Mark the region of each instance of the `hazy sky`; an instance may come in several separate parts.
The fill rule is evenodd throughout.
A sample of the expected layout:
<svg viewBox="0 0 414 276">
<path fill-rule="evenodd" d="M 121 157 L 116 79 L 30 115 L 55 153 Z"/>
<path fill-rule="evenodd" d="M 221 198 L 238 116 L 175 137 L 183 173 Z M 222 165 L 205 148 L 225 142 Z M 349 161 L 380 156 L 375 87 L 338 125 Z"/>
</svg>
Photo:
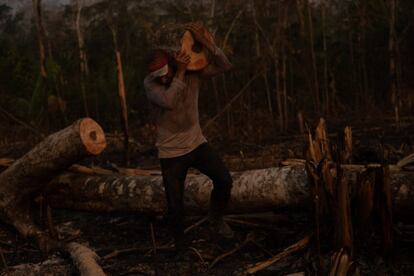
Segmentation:
<svg viewBox="0 0 414 276">
<path fill-rule="evenodd" d="M 32 3 L 32 0 L 0 0 L 0 4 L 6 4 L 14 8 L 21 8 L 30 5 L 31 7 Z M 58 6 L 63 4 L 67 4 L 71 2 L 71 0 L 42 0 L 42 4 L 43 4 L 47 6 Z M 84 0 L 87 4 L 92 2 L 96 2 L 99 0 Z"/>
</svg>

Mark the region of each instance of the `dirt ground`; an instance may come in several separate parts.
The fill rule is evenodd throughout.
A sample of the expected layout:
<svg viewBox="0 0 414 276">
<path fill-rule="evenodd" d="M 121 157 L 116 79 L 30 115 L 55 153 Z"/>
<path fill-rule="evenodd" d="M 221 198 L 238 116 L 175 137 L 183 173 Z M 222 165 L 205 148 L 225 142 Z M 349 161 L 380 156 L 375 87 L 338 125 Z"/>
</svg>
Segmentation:
<svg viewBox="0 0 414 276">
<path fill-rule="evenodd" d="M 62 238 L 76 237 L 76 241 L 89 246 L 101 257 L 101 264 L 107 275 L 243 275 L 250 265 L 268 259 L 309 234 L 313 232 L 313 222 L 309 220 L 309 213 L 302 210 L 275 210 L 258 217 L 267 217 L 262 219 L 247 217 L 228 217 L 228 221 L 237 234 L 233 240 L 222 240 L 212 233 L 207 223 L 201 224 L 186 235 L 187 250 L 178 254 L 168 246 L 171 238 L 164 218 L 122 213 L 100 214 L 62 210 L 54 210 L 53 215 L 58 230 Z M 399 221 L 397 217 L 394 222 L 395 250 L 389 260 L 382 258 L 380 239 L 375 228 L 366 240 L 357 242 L 354 257 L 355 275 L 414 275 L 414 222 Z M 46 256 L 35 247 L 33 243 L 22 238 L 9 226 L 0 224 L 1 275 L 77 275 L 77 271 L 67 254 L 59 252 Z M 364 163 L 385 161 L 392 164 L 414 151 L 414 124 L 407 124 L 400 127 L 371 125 L 354 129 L 355 163 Z M 243 170 L 277 165 L 286 158 L 303 158 L 304 138 L 300 135 L 278 137 L 261 145 L 245 142 L 234 142 L 228 145 L 216 144 L 216 148 L 224 154 L 224 159 L 232 170 Z M 287 257 L 257 273 L 257 275 L 288 275 L 292 273 L 303 273 L 298 275 L 316 275 L 317 257 L 314 242 L 305 248 Z M 31 147 L 31 144 L 10 139 L 0 142 L 0 157 L 10 157 L 17 158 Z M 116 139 L 110 141 L 110 146 L 102 156 L 96 159 L 83 161 L 84 163 L 105 166 L 118 162 L 120 157 Z M 157 161 L 153 149 L 139 145 L 134 150 L 141 152 L 133 159 L 132 166 L 146 167 L 157 166 Z M 327 275 L 333 253 L 331 232 L 326 231 L 321 240 L 322 267 L 324 271 L 319 275 Z M 331 140 L 337 139 L 341 126 L 330 125 Z M 203 217 L 187 217 L 186 225 L 191 226 Z M 39 214 L 38 210 L 34 206 L 34 214 Z M 159 248 L 154 252 L 154 244 Z"/>
<path fill-rule="evenodd" d="M 159 218 L 153 218 L 130 214 L 98 214 L 64 211 L 55 211 L 54 215 L 55 221 L 62 236 L 76 235 L 78 242 L 86 244 L 102 257 L 101 265 L 108 275 L 243 275 L 249 265 L 268 259 L 312 232 L 312 224 L 308 222 L 307 214 L 298 211 L 282 212 L 272 224 L 246 219 L 242 219 L 246 224 L 230 223 L 236 234 L 235 240 L 221 240 L 211 233 L 208 225 L 203 224 L 192 231 L 185 237 L 188 249 L 178 255 L 170 248 L 159 249 L 154 254 L 151 231 L 151 224 L 154 232 L 154 242 L 159 247 L 169 243 L 171 238 L 164 220 Z M 414 275 L 414 226 L 396 222 L 396 250 L 393 259 L 388 263 L 381 257 L 379 239 L 374 233 L 367 241 L 358 245 L 355 264 L 360 275 Z M 2 275 L 23 275 L 14 266 L 31 263 L 43 269 L 32 275 L 78 275 L 69 257 L 63 253 L 56 253 L 46 257 L 29 242 L 21 238 L 9 227 L 2 225 L 0 229 L 0 246 L 9 269 L 3 267 Z M 286 275 L 293 273 L 302 272 L 306 275 L 316 275 L 316 253 L 314 247 L 310 246 L 272 265 L 265 270 L 258 272 L 257 275 Z M 330 265 L 330 257 L 333 252 L 330 242 L 331 237 L 325 235 L 321 242 L 323 266 L 325 273 Z M 213 264 L 216 258 L 243 245 L 243 247 Z M 186 220 L 189 227 L 199 219 L 194 217 Z M 114 254 L 117 250 L 121 251 L 118 255 Z M 247 237 L 252 240 L 246 242 Z"/>
</svg>

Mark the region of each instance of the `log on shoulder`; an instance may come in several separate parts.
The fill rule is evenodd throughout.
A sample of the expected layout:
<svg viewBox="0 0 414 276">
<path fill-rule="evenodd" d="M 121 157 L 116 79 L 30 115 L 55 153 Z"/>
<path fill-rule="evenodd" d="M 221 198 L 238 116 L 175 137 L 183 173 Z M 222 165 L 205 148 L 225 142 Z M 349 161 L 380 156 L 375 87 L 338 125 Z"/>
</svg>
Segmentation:
<svg viewBox="0 0 414 276">
<path fill-rule="evenodd" d="M 89 118 L 85 118 L 77 121 L 70 126 L 51 135 L 46 138 L 21 158 L 0 174 L 0 219 L 12 225 L 25 237 L 35 237 L 41 246 L 41 242 L 44 237 L 43 233 L 33 222 L 29 211 L 32 200 L 34 194 L 40 193 L 51 179 L 65 170 L 73 164 L 87 156 L 99 154 L 106 146 L 105 136 L 101 127 L 93 120 Z"/>
<path fill-rule="evenodd" d="M 118 211 L 138 212 L 154 214 L 162 214 L 167 208 L 161 176 L 132 176 L 110 175 L 89 175 L 70 173 L 63 173 L 49 183 L 47 192 L 52 207 L 92 211 L 101 211 L 105 212 Z M 291 208 L 304 208 L 311 206 L 310 202 L 308 178 L 304 166 L 286 166 L 233 173 L 233 183 L 232 196 L 227 213 L 246 213 Z M 205 175 L 191 175 L 186 178 L 185 203 L 187 213 L 202 214 L 208 211 L 209 198 L 212 187 L 211 181 Z M 414 197 L 414 173 L 401 171 L 392 173 L 391 178 L 393 190 L 394 207 L 397 213 L 404 213 L 405 217 L 410 214 L 414 214 L 414 205 L 412 201 Z M 356 170 L 346 170 L 352 185 L 356 185 Z"/>
</svg>

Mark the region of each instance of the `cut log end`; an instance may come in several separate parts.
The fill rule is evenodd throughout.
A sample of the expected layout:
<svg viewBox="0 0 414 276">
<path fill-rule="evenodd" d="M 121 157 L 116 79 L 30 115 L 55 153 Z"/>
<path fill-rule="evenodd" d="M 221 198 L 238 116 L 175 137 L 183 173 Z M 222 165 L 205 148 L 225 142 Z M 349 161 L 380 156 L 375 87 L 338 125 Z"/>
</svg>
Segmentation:
<svg viewBox="0 0 414 276">
<path fill-rule="evenodd" d="M 90 118 L 85 118 L 80 122 L 79 129 L 80 137 L 86 149 L 90 154 L 97 155 L 101 153 L 105 149 L 106 145 L 106 141 L 104 132 L 100 125 Z"/>
</svg>

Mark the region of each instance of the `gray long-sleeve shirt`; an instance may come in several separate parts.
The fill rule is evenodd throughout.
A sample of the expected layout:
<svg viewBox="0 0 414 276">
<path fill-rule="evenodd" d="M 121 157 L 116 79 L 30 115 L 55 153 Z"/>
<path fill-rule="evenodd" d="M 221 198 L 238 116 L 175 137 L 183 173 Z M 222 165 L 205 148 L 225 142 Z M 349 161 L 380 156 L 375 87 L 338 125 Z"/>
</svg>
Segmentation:
<svg viewBox="0 0 414 276">
<path fill-rule="evenodd" d="M 199 122 L 198 101 L 200 78 L 204 76 L 213 76 L 231 69 L 231 64 L 221 49 L 217 48 L 212 54 L 211 63 L 203 70 L 196 72 L 190 72 L 185 75 L 184 81 L 174 78 L 170 85 L 166 86 L 159 83 L 149 74 L 144 80 L 144 86 L 147 97 L 157 110 L 157 116 L 156 120 L 157 130 L 157 139 L 156 143 L 159 158 L 171 158 L 181 156 L 190 152 L 198 146 L 206 141 L 201 129 Z"/>
</svg>

